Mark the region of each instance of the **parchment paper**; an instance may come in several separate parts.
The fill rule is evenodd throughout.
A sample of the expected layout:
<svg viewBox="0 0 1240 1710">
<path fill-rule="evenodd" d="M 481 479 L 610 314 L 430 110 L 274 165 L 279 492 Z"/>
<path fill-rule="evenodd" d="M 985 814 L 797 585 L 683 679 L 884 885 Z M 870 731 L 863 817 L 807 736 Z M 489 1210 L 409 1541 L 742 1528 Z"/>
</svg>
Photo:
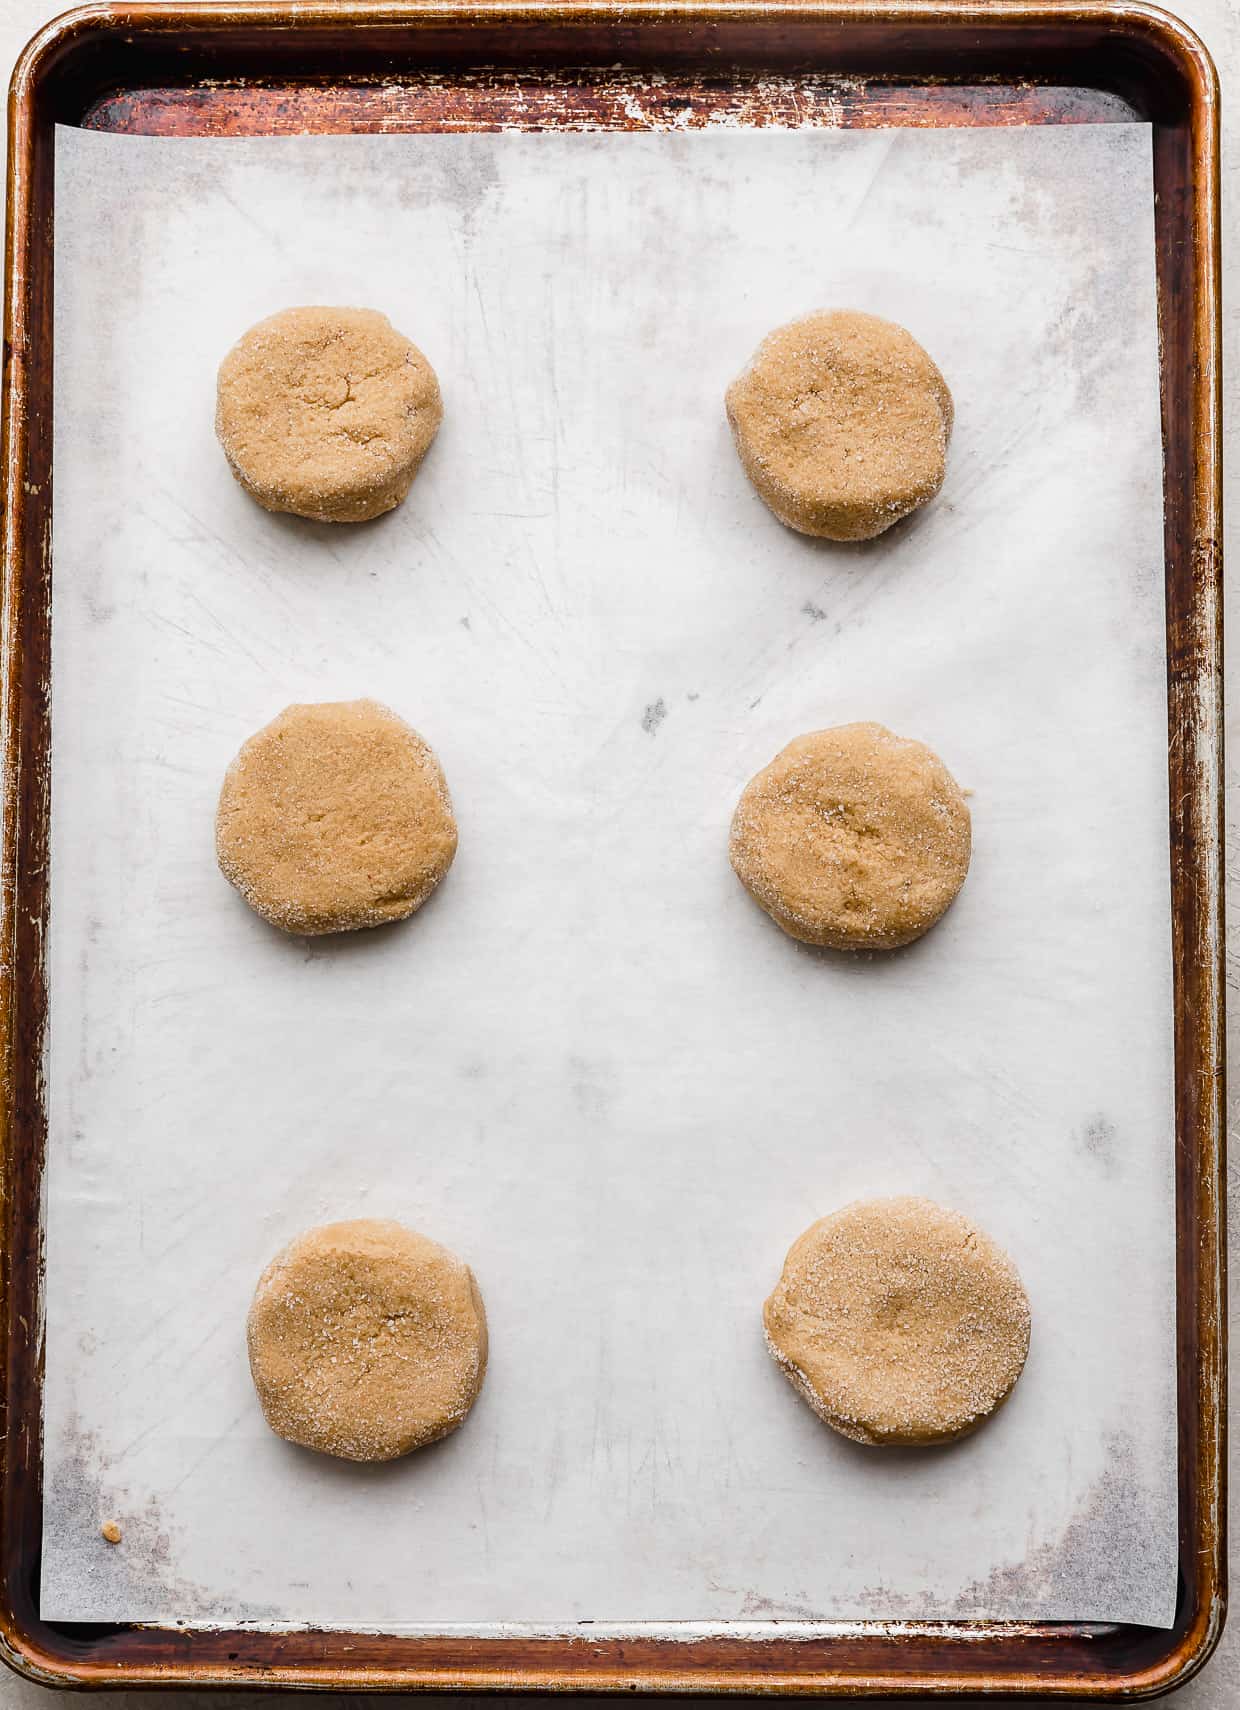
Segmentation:
<svg viewBox="0 0 1240 1710">
<path fill-rule="evenodd" d="M 977 132 L 479 136 L 187 141 L 60 133 L 57 170 L 55 600 L 44 1614 L 56 1618 L 556 1625 L 946 1616 L 1171 1621 L 1175 1575 L 1171 1041 L 1160 461 L 1149 131 L 1123 126 Z M 823 1429 L 765 1355 L 759 1309 L 800 1229 L 858 1195 L 927 1193 L 972 1215 L 1014 1254 L 1033 1300 L 1033 1352 L 1010 1405 L 977 1436 L 945 1451 L 876 1453 Z M 483 1398 L 461 1432 L 400 1464 L 369 1470 L 295 1451 L 266 1431 L 247 1376 L 242 1321 L 258 1271 L 285 1240 L 316 1221 L 362 1214 L 402 1217 L 467 1256 L 484 1287 L 494 1350 Z M 407 925 L 326 942 L 282 938 L 249 912 L 214 869 L 211 822 L 222 771 L 243 739 L 290 701 L 370 694 L 391 703 L 438 749 L 458 807 L 461 855 L 438 896 Z M 929 742 L 973 792 L 974 868 L 944 924 L 905 954 L 851 958 L 797 948 L 743 895 L 726 862 L 727 822 L 744 781 L 798 732 L 867 717 Z M 958 408 L 948 481 L 938 503 L 867 548 L 813 543 L 781 529 L 748 487 L 728 439 L 721 393 L 767 329 L 819 304 L 859 304 L 908 324 L 948 374 Z M 293 302 L 373 303 L 424 346 L 443 380 L 447 420 L 407 505 L 376 525 L 340 530 L 266 516 L 235 487 L 212 435 L 216 363 L 254 319 Z"/>
</svg>

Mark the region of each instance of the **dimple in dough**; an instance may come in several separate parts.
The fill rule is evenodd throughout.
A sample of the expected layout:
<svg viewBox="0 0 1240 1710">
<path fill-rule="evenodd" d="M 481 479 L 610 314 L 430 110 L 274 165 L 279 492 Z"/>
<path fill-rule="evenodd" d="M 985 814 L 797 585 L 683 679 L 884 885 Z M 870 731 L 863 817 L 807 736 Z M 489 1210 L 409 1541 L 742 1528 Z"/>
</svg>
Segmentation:
<svg viewBox="0 0 1240 1710">
<path fill-rule="evenodd" d="M 374 926 L 406 918 L 424 903 L 450 868 L 457 846 L 457 829 L 443 772 L 429 745 L 391 710 L 371 700 L 290 706 L 245 743 L 226 772 L 217 810 L 216 847 L 220 869 L 248 903 L 271 924 L 290 933 L 314 935 Z"/>
<path fill-rule="evenodd" d="M 481 1391 L 487 1360 L 487 1326 L 481 1297 L 471 1269 L 440 1244 L 393 1221 L 364 1219 L 330 1224 L 300 1235 L 275 1258 L 260 1278 L 248 1316 L 247 1337 L 252 1377 L 267 1423 L 280 1437 L 305 1447 L 354 1461 L 388 1461 L 445 1436 L 463 1422 Z"/>
<path fill-rule="evenodd" d="M 814 313 L 771 332 L 726 394 L 726 408 L 740 460 L 757 491 L 781 522 L 801 533 L 843 541 L 873 538 L 934 497 L 942 486 L 953 419 L 953 400 L 939 368 L 912 335 L 897 324 L 857 311 L 839 310 Z"/>
<path fill-rule="evenodd" d="M 764 1327 L 770 1352 L 800 1394 L 829 1426 L 854 1441 L 874 1445 L 926 1444 L 949 1441 L 973 1430 L 1005 1401 L 1023 1370 L 1030 1339 L 1030 1304 L 1013 1262 L 991 1239 L 962 1215 L 922 1198 L 902 1197 L 853 1203 L 810 1226 L 789 1251 L 779 1283 L 764 1305 Z"/>
<path fill-rule="evenodd" d="M 346 307 L 295 307 L 271 316 L 248 330 L 223 360 L 218 375 L 216 429 L 235 478 L 264 508 L 326 522 L 362 522 L 392 509 L 404 499 L 443 418 L 439 381 L 426 357 L 378 311 Z"/>
<path fill-rule="evenodd" d="M 839 949 L 891 949 L 913 942 L 937 922 L 955 898 L 967 874 L 971 850 L 971 820 L 962 792 L 940 759 L 920 742 L 895 736 L 881 724 L 864 722 L 813 732 L 793 740 L 744 789 L 733 818 L 730 840 L 731 864 L 747 890 L 785 932 L 802 942 Z"/>
</svg>

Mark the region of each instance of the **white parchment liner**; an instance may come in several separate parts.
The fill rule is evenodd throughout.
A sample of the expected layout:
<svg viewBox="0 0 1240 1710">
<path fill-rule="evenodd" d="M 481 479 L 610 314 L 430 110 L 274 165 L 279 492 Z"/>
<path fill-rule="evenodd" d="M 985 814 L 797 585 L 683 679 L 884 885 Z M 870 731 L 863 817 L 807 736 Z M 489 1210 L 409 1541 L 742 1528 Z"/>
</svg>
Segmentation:
<svg viewBox="0 0 1240 1710">
<path fill-rule="evenodd" d="M 448 1624 L 763 1621 L 925 1616 L 1171 1621 L 1176 1557 L 1171 1057 L 1161 485 L 1149 129 L 1117 126 L 951 132 L 523 135 L 192 141 L 60 133 L 57 166 L 54 728 L 44 1614 L 52 1617 Z M 977 1436 L 943 1452 L 873 1453 L 832 1436 L 797 1398 L 763 1351 L 759 1309 L 797 1232 L 852 1197 L 921 1192 L 966 1211 L 1014 1254 L 1034 1303 L 1033 1352 L 1011 1404 Z M 294 1451 L 266 1432 L 246 1372 L 242 1321 L 258 1271 L 288 1237 L 319 1220 L 363 1214 L 402 1217 L 468 1257 L 486 1294 L 494 1352 L 482 1401 L 459 1434 L 401 1464 L 368 1470 Z M 461 855 L 438 896 L 406 926 L 329 941 L 286 940 L 251 915 L 214 869 L 211 822 L 222 771 L 245 736 L 289 702 L 369 694 L 391 703 L 435 745 L 459 810 Z M 973 795 L 974 869 L 945 923 L 905 954 L 851 959 L 795 947 L 744 896 L 726 861 L 728 818 L 746 778 L 800 731 L 867 717 L 931 743 Z M 932 508 L 867 548 L 811 543 L 780 528 L 748 488 L 728 438 L 721 393 L 769 327 L 825 304 L 860 305 L 909 325 L 948 375 L 958 412 L 946 488 Z M 212 435 L 215 365 L 246 325 L 299 301 L 377 305 L 426 350 L 442 378 L 447 420 L 406 505 L 375 525 L 339 529 L 266 516 L 235 487 Z"/>
</svg>

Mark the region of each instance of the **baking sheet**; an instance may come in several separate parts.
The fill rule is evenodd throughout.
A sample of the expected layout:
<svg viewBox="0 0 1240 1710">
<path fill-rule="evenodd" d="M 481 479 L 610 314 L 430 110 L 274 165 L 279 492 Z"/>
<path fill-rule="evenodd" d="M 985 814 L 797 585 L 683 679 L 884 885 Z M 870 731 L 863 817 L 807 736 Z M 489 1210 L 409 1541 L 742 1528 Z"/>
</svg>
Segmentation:
<svg viewBox="0 0 1240 1710">
<path fill-rule="evenodd" d="M 1149 128 L 1118 125 L 1038 130 L 301 138 L 235 141 L 58 136 L 45 1533 L 41 1608 L 47 1618 L 425 1625 L 686 1623 L 973 1616 L 1171 1623 L 1176 1559 L 1171 1021 L 1160 451 Z M 759 1309 L 797 1232 L 855 1196 L 923 1192 L 971 1214 L 1015 1255 L 1034 1304 L 1031 1359 L 1009 1406 L 977 1436 L 946 1450 L 872 1453 L 824 1430 L 764 1354 Z M 248 1383 L 242 1321 L 257 1273 L 286 1238 L 318 1220 L 368 1214 L 403 1217 L 468 1257 L 485 1291 L 493 1348 L 484 1396 L 460 1433 L 404 1462 L 369 1470 L 298 1452 L 267 1433 Z M 437 897 L 409 924 L 332 941 L 284 939 L 247 911 L 214 869 L 211 820 L 222 771 L 244 737 L 292 700 L 380 697 L 422 730 L 444 761 L 462 827 L 459 859 Z M 743 782 L 797 732 L 866 717 L 929 741 L 973 794 L 974 867 L 946 921 L 907 952 L 850 958 L 798 948 L 746 899 L 726 863 L 727 822 Z M 907 323 L 948 374 L 958 409 L 947 486 L 933 507 L 867 547 L 808 542 L 779 527 L 744 482 L 722 415 L 722 389 L 771 325 L 831 303 L 860 305 Z M 446 422 L 406 506 L 349 531 L 266 516 L 234 486 L 211 433 L 215 365 L 247 324 L 296 301 L 375 304 L 427 350 L 444 384 Z"/>
</svg>

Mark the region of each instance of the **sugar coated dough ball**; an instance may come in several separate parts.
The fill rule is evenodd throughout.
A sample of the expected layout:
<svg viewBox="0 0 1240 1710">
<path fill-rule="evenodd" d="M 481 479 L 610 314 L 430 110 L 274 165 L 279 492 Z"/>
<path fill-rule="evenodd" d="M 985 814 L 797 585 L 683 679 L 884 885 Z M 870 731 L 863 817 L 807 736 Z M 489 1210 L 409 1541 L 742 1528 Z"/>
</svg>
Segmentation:
<svg viewBox="0 0 1240 1710">
<path fill-rule="evenodd" d="M 906 1197 L 857 1202 L 813 1224 L 790 1249 L 779 1283 L 764 1305 L 764 1325 L 770 1352 L 797 1390 L 827 1424 L 854 1441 L 878 1445 L 923 1444 L 946 1441 L 967 1434 L 1003 1403 L 1021 1374 L 1030 1341 L 1030 1305 L 1014 1264 L 1000 1248 L 962 1215 L 920 1198 Z"/>
<path fill-rule="evenodd" d="M 785 932 L 802 942 L 839 949 L 894 948 L 914 941 L 938 921 L 956 896 L 967 874 L 971 848 L 971 818 L 959 787 L 938 757 L 920 742 L 899 738 L 878 723 L 856 723 L 803 735 L 787 745 L 744 789 L 731 824 L 731 865 L 751 895 Z"/>
<path fill-rule="evenodd" d="M 938 367 L 911 334 L 896 324 L 860 312 L 839 310 L 816 313 L 772 331 L 727 393 L 726 406 L 740 459 L 756 490 L 781 522 L 803 533 L 840 541 L 872 538 L 931 499 L 941 489 L 953 416 L 952 398 Z"/>
<path fill-rule="evenodd" d="M 401 718 L 373 700 L 291 706 L 244 744 L 226 773 L 217 811 L 216 846 L 220 869 L 251 906 L 271 924 L 291 933 L 313 935 L 373 926 L 406 918 L 423 904 L 448 871 L 456 851 L 457 831 L 444 775 L 432 750 Z"/>
<path fill-rule="evenodd" d="M 438 380 L 426 357 L 378 311 L 354 308 L 298 307 L 273 315 L 250 329 L 225 357 L 218 375 L 216 430 L 234 474 L 243 487 L 265 508 L 327 522 L 363 521 L 394 508 L 405 497 L 443 418 Z"/>
<path fill-rule="evenodd" d="M 354 1461 L 388 1461 L 446 1435 L 462 1423 L 480 1392 L 487 1361 L 487 1328 L 482 1300 L 470 1269 L 443 1246 L 390 1220 L 355 1220 L 326 1225 L 299 1236 L 274 1259 L 260 1278 L 248 1317 L 247 1334 L 251 1374 L 270 1429 L 290 1442 Z"/>
</svg>

